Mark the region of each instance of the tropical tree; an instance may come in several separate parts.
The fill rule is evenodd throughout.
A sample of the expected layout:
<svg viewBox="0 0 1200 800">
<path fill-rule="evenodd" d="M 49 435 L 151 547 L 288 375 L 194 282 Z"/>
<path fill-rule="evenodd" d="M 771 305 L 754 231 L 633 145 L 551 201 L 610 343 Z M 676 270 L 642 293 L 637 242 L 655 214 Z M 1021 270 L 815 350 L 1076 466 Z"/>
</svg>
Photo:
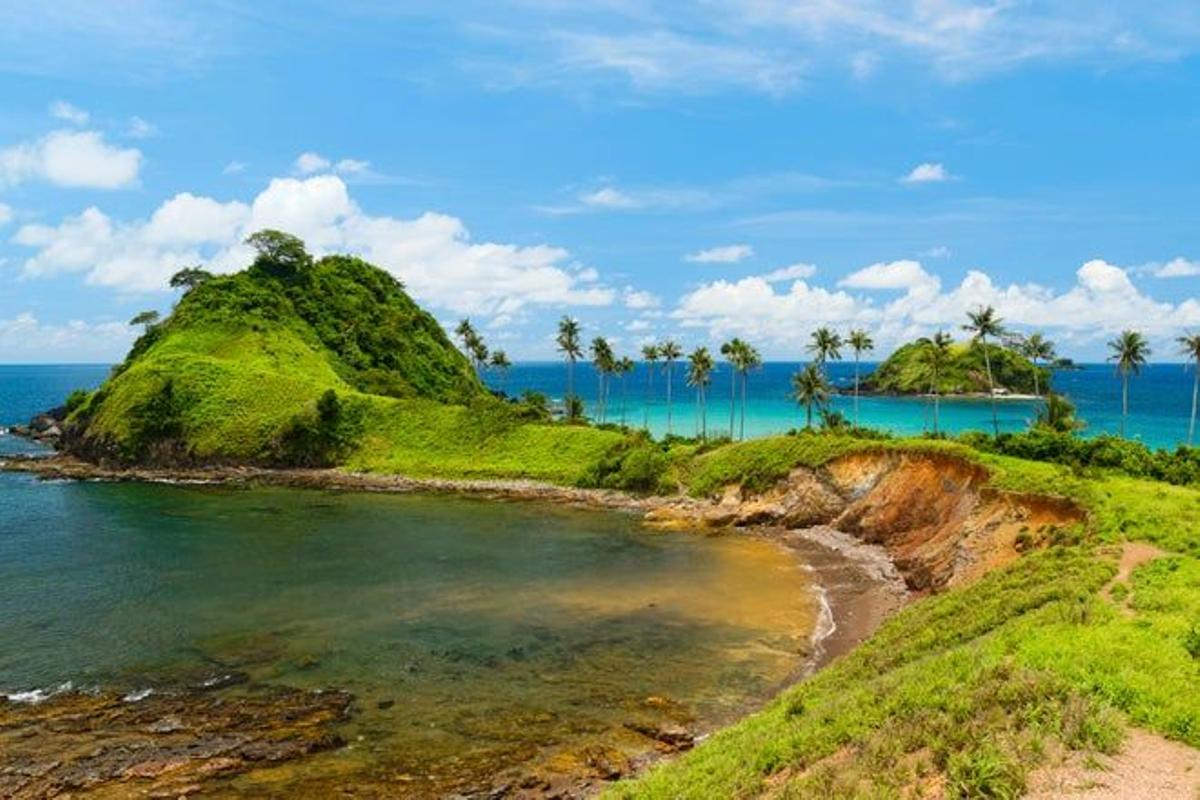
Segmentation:
<svg viewBox="0 0 1200 800">
<path fill-rule="evenodd" d="M 739 438 L 744 439 L 745 420 L 746 416 L 748 373 L 762 364 L 762 358 L 756 349 L 744 341 L 742 344 L 738 367 L 741 374 L 741 408 Z"/>
<path fill-rule="evenodd" d="M 816 363 L 810 363 L 792 376 L 792 399 L 806 408 L 806 428 L 811 430 L 813 406 L 822 407 L 828 402 L 830 394 L 828 383 L 823 373 Z"/>
<path fill-rule="evenodd" d="M 1147 341 L 1141 333 L 1126 329 L 1119 336 L 1108 343 L 1110 354 L 1108 360 L 1115 362 L 1117 372 L 1122 380 L 1122 413 L 1120 435 L 1125 436 L 1128 407 L 1128 388 L 1130 374 L 1138 375 L 1151 352 Z"/>
<path fill-rule="evenodd" d="M 746 344 L 740 338 L 736 337 L 731 340 L 722 344 L 719 351 L 730 367 L 730 403 L 729 432 L 730 440 L 734 438 L 736 403 L 736 393 L 738 376 L 741 362 L 745 352 Z"/>
<path fill-rule="evenodd" d="M 950 335 L 943 331 L 939 331 L 932 337 L 923 337 L 917 341 L 919 348 L 919 362 L 930 381 L 931 391 L 933 398 L 933 432 L 935 436 L 939 433 L 939 417 L 940 381 L 943 371 L 950 362 L 952 357 L 951 351 L 952 339 Z"/>
<path fill-rule="evenodd" d="M 855 428 L 859 427 L 859 403 L 860 381 L 860 358 L 862 353 L 874 350 L 874 341 L 865 329 L 853 329 L 848 336 L 845 343 L 854 351 L 855 370 L 854 375 L 854 424 Z"/>
<path fill-rule="evenodd" d="M 1023 340 L 1017 350 L 1034 364 L 1034 373 L 1035 395 L 1040 397 L 1040 362 L 1053 362 L 1057 355 L 1054 344 L 1040 333 L 1035 332 Z"/>
<path fill-rule="evenodd" d="M 830 360 L 840 360 L 841 356 L 840 351 L 843 341 L 840 335 L 831 329 L 823 326 L 812 332 L 811 336 L 812 342 L 805 348 L 811 354 L 820 369 L 824 374 L 826 362 Z"/>
<path fill-rule="evenodd" d="M 482 338 L 477 332 L 468 318 L 462 318 L 455 329 L 455 334 L 462 344 L 463 349 L 477 374 L 487 364 L 488 350 Z"/>
<path fill-rule="evenodd" d="M 626 421 L 627 393 L 626 378 L 634 369 L 635 363 L 631 357 L 625 356 L 615 362 L 615 370 L 620 379 L 621 385 L 621 425 L 625 427 Z"/>
<path fill-rule="evenodd" d="M 1188 432 L 1188 444 L 1190 448 L 1193 444 L 1197 413 L 1197 402 L 1200 391 L 1200 334 L 1187 334 L 1177 338 L 1177 342 L 1180 346 L 1180 352 L 1192 364 L 1193 372 L 1193 386 L 1191 410 Z"/>
<path fill-rule="evenodd" d="M 160 316 L 158 311 L 154 310 L 147 310 L 138 313 L 127 323 L 132 326 L 140 325 L 143 326 L 144 332 L 148 332 L 153 325 L 159 320 Z"/>
<path fill-rule="evenodd" d="M 997 339 L 1001 338 L 1004 332 L 1001 319 L 997 317 L 994 307 L 989 305 L 968 312 L 968 323 L 962 326 L 964 330 L 971 333 L 973 341 L 979 343 L 983 351 L 988 382 L 993 424 L 993 436 L 998 436 L 998 419 L 995 392 L 995 388 L 988 347 L 988 338 Z"/>
<path fill-rule="evenodd" d="M 648 430 L 648 418 L 649 408 L 653 400 L 653 377 L 656 366 L 661 354 L 658 346 L 654 344 L 648 344 L 642 347 L 642 358 L 646 365 L 647 373 L 647 379 L 646 396 L 643 411 L 643 428 Z"/>
<path fill-rule="evenodd" d="M 1072 433 L 1085 427 L 1085 423 L 1077 418 L 1075 407 L 1067 397 L 1049 390 L 1042 405 L 1036 412 L 1033 427 L 1049 430 L 1061 433 Z"/>
<path fill-rule="evenodd" d="M 169 284 L 171 288 L 181 288 L 185 290 L 185 293 L 190 290 L 213 277 L 212 273 L 205 270 L 198 266 L 181 269 L 170 277 Z"/>
<path fill-rule="evenodd" d="M 492 352 L 489 365 L 500 373 L 501 379 L 501 392 L 505 391 L 509 371 L 512 365 L 504 350 L 498 349 Z"/>
<path fill-rule="evenodd" d="M 697 410 L 699 422 L 698 427 L 701 438 L 707 439 L 707 415 L 706 411 L 707 387 L 711 381 L 711 374 L 715 365 L 714 361 L 707 347 L 699 347 L 688 356 L 687 384 L 696 389 Z"/>
<path fill-rule="evenodd" d="M 578 321 L 568 316 L 563 316 L 558 324 L 558 330 L 556 338 L 557 349 L 562 353 L 567 362 L 568 368 L 567 399 L 574 397 L 574 384 L 573 379 L 575 362 L 581 357 L 583 353 L 580 339 L 581 329 Z M 569 403 L 565 404 L 569 411 L 580 406 Z"/>
<path fill-rule="evenodd" d="M 312 266 L 312 258 L 307 252 L 303 241 L 297 237 L 277 230 L 265 229 L 254 233 L 246 238 L 245 243 L 253 248 L 257 254 L 252 266 L 254 271 L 287 281 L 292 281 L 308 272 Z"/>
<path fill-rule="evenodd" d="M 591 343 L 590 350 L 592 359 L 598 378 L 597 416 L 601 423 L 605 420 L 607 408 L 608 384 L 608 377 L 614 370 L 616 361 L 613 350 L 605 337 L 597 337 Z"/>
<path fill-rule="evenodd" d="M 672 385 L 673 363 L 683 355 L 682 349 L 678 343 L 672 340 L 666 340 L 659 347 L 660 354 L 665 363 L 667 415 L 667 432 L 669 436 L 672 432 L 673 422 L 672 415 L 673 411 L 672 404 Z"/>
</svg>

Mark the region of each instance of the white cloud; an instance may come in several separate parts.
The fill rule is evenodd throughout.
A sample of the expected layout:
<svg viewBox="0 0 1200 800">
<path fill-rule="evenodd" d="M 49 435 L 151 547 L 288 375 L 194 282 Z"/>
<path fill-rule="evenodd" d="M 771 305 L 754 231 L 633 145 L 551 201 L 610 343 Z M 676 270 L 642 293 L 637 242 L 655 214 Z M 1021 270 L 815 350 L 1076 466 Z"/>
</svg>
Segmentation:
<svg viewBox="0 0 1200 800">
<path fill-rule="evenodd" d="M 0 202 L 0 226 L 3 226 L 11 222 L 14 217 L 13 209 L 8 205 Z"/>
<path fill-rule="evenodd" d="M 657 308 L 661 304 L 661 300 L 657 296 L 650 292 L 642 290 L 636 290 L 632 287 L 626 286 L 623 292 L 623 302 L 625 307 L 637 310 Z"/>
<path fill-rule="evenodd" d="M 1189 260 L 1181 257 L 1177 257 L 1153 270 L 1155 276 L 1161 278 L 1191 277 L 1200 275 L 1200 260 Z"/>
<path fill-rule="evenodd" d="M 816 273 L 817 269 L 815 265 L 802 263 L 798 263 L 780 268 L 760 276 L 765 281 L 770 283 L 787 281 L 792 280 L 803 280 L 811 277 Z"/>
<path fill-rule="evenodd" d="M 344 174 L 360 174 L 367 173 L 370 167 L 370 163 L 364 160 L 352 159 L 340 159 L 334 167 L 337 172 Z"/>
<path fill-rule="evenodd" d="M 49 112 L 53 118 L 65 121 L 77 126 L 82 126 L 87 124 L 90 118 L 89 113 L 72 105 L 65 101 L 59 100 L 54 102 L 50 105 Z"/>
<path fill-rule="evenodd" d="M 137 149 L 116 147 L 107 143 L 99 132 L 59 130 L 55 131 L 36 141 L 22 143 L 0 150 L 0 186 L 18 184 L 32 180 L 43 180 L 61 186 L 106 189 L 128 188 L 137 184 L 143 154 Z"/>
<path fill-rule="evenodd" d="M 737 263 L 754 255 L 753 247 L 747 244 L 736 244 L 732 245 L 715 247 L 698 251 L 685 256 L 686 261 L 697 263 Z"/>
<path fill-rule="evenodd" d="M 251 203 L 226 202 L 182 192 L 164 203 L 146 220 L 118 223 L 94 206 L 53 226 L 29 224 L 18 229 L 13 242 L 36 250 L 24 263 L 24 274 L 33 277 L 80 272 L 87 282 L 128 291 L 162 291 L 170 275 L 182 267 L 201 262 L 218 272 L 241 269 L 252 255 L 242 241 L 250 232 L 269 227 L 289 231 L 304 239 L 313 253 L 351 252 L 382 266 L 404 282 L 418 300 L 459 314 L 512 315 L 529 306 L 605 306 L 616 302 L 619 293 L 601 283 L 597 271 L 571 261 L 568 251 L 547 245 L 525 246 L 473 241 L 461 219 L 431 212 L 412 219 L 368 215 L 354 203 L 344 182 L 334 174 L 301 178 L 275 178 Z"/>
<path fill-rule="evenodd" d="M 912 184 L 946 182 L 952 177 L 942 163 L 931 163 L 927 162 L 917 165 L 908 174 L 901 178 L 901 182 Z"/>
<path fill-rule="evenodd" d="M 130 118 L 127 130 L 127 136 L 136 139 L 143 139 L 150 138 L 157 135 L 158 131 L 157 127 L 139 116 L 134 116 Z"/>
<path fill-rule="evenodd" d="M 1074 285 L 1060 292 L 1035 284 L 998 285 L 983 271 L 971 270 L 957 286 L 944 290 L 941 280 L 913 260 L 872 264 L 840 280 L 837 292 L 798 280 L 785 290 L 758 277 L 708 283 L 684 296 L 671 316 L 684 326 L 706 329 L 714 340 L 742 334 L 760 341 L 777 355 L 794 355 L 802 350 L 810 330 L 817 325 L 864 326 L 874 331 L 882 350 L 941 328 L 957 334 L 968 310 L 983 305 L 993 305 L 1007 325 L 1044 330 L 1064 342 L 1078 345 L 1097 344 L 1123 328 L 1133 327 L 1162 343 L 1183 329 L 1200 325 L 1200 301 L 1190 298 L 1178 303 L 1159 301 L 1141 292 L 1130 279 L 1128 270 L 1102 260 L 1092 260 L 1076 269 Z M 899 295 L 880 303 L 875 290 L 891 290 Z"/>
<path fill-rule="evenodd" d="M 245 171 L 248 165 L 242 161 L 232 160 L 222 170 L 223 174 L 228 175 L 239 174 Z"/>
<path fill-rule="evenodd" d="M 936 259 L 948 258 L 953 254 L 949 247 L 943 246 L 934 246 L 920 253 L 921 256 L 928 258 L 938 258 Z"/>
<path fill-rule="evenodd" d="M 0 348 L 8 361 L 18 363 L 72 362 L 111 362 L 119 359 L 132 343 L 137 333 L 123 322 L 107 322 L 89 323 L 75 319 L 61 324 L 49 324 L 39 321 L 33 313 L 27 311 L 9 319 L 0 319 Z"/>
<path fill-rule="evenodd" d="M 612 187 L 605 187 L 583 194 L 579 199 L 584 205 L 610 209 L 625 209 L 638 207 L 639 202 L 621 191 Z"/>
<path fill-rule="evenodd" d="M 623 326 L 625 331 L 632 333 L 643 333 L 652 330 L 654 326 L 650 320 L 638 318 L 628 322 Z"/>
<path fill-rule="evenodd" d="M 305 152 L 298 156 L 294 164 L 294 168 L 297 173 L 301 175 L 305 175 L 328 170 L 331 166 L 331 162 L 324 157 L 314 152 Z"/>
<path fill-rule="evenodd" d="M 852 56 L 850 64 L 852 76 L 857 80 L 863 81 L 868 79 L 874 75 L 878 68 L 880 60 L 878 54 L 868 51 L 860 51 Z"/>
</svg>

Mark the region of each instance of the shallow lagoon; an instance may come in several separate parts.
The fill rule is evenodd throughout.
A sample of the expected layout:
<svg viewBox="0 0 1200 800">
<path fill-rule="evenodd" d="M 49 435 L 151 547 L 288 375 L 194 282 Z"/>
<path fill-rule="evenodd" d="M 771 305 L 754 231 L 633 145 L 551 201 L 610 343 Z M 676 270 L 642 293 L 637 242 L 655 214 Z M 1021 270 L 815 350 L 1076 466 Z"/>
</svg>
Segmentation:
<svg viewBox="0 0 1200 800">
<path fill-rule="evenodd" d="M 230 790 L 321 794 L 330 784 L 403 785 L 416 795 L 488 786 L 499 772 L 536 766 L 569 772 L 580 767 L 578 753 L 597 745 L 637 758 L 653 748 L 629 723 L 707 730 L 760 703 L 803 667 L 820 602 L 810 575 L 794 554 L 774 543 L 746 537 L 656 533 L 643 529 L 636 517 L 543 505 L 421 495 L 355 495 L 293 490 L 38 482 L 26 476 L 0 474 L 0 693 L 71 684 L 134 691 L 188 685 L 237 671 L 251 685 L 346 689 L 355 695 L 354 714 L 341 732 L 351 746 L 289 766 L 260 770 L 236 779 Z"/>
</svg>

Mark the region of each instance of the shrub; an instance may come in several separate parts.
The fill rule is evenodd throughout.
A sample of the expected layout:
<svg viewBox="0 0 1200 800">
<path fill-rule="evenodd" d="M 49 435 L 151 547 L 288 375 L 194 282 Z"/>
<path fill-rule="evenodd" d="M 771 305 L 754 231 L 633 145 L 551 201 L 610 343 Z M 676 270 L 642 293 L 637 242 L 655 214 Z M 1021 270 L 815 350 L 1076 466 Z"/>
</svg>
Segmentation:
<svg viewBox="0 0 1200 800">
<path fill-rule="evenodd" d="M 316 401 L 315 410 L 307 410 L 297 415 L 281 437 L 274 460 L 290 466 L 311 467 L 329 466 L 338 462 L 353 449 L 362 433 L 363 425 L 361 409 L 344 404 L 333 389 L 329 389 Z"/>
</svg>

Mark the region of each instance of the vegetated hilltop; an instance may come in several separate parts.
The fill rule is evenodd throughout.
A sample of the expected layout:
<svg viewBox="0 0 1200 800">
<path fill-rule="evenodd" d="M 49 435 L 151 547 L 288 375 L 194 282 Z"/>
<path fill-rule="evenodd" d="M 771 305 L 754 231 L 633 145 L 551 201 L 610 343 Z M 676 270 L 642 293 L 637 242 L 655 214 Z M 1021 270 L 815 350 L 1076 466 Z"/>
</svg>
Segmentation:
<svg viewBox="0 0 1200 800">
<path fill-rule="evenodd" d="M 912 342 L 899 348 L 863 380 L 864 390 L 885 393 L 908 394 L 922 394 L 932 392 L 928 366 L 924 362 L 923 348 L 921 342 Z M 941 370 L 937 390 L 942 394 L 988 393 L 989 389 L 983 344 L 976 342 L 960 342 L 952 345 L 949 361 Z M 1049 372 L 1013 350 L 990 343 L 986 345 L 996 388 L 1029 395 L 1035 391 L 1035 370 L 1037 375 L 1036 387 L 1049 386 Z"/>
<path fill-rule="evenodd" d="M 66 440 L 71 450 L 95 457 L 126 461 L 187 460 L 288 460 L 288 448 L 302 444 L 306 427 L 318 428 L 322 415 L 347 419 L 330 421 L 328 433 L 336 438 L 335 422 L 352 422 L 343 404 L 365 395 L 423 399 L 445 403 L 466 403 L 486 393 L 466 359 L 455 349 L 435 319 L 417 305 L 390 274 L 359 259 L 334 255 L 314 261 L 297 238 L 267 230 L 250 238 L 259 253 L 247 270 L 215 277 L 198 270 L 186 271 L 188 289 L 168 319 L 150 324 L 104 386 L 86 399 L 76 398 Z M 316 402 L 330 389 L 333 393 L 319 410 Z"/>
</svg>

